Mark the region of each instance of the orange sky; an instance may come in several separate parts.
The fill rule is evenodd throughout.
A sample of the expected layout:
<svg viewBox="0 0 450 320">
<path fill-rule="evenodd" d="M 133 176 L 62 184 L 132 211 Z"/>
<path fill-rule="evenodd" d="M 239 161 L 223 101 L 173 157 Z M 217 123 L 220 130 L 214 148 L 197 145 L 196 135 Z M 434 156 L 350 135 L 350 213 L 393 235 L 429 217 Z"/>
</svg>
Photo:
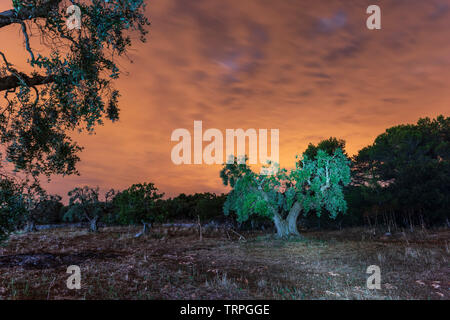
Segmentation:
<svg viewBox="0 0 450 320">
<path fill-rule="evenodd" d="M 448 115 L 450 98 L 450 0 L 402 0 L 376 1 L 354 0 L 337 1 L 331 0 L 304 1 L 284 0 L 153 0 L 148 3 L 147 12 L 152 24 L 148 43 L 134 45 L 129 55 L 133 63 L 123 59 L 120 64 L 126 73 L 116 84 L 122 95 L 120 100 L 121 116 L 119 122 L 98 127 L 95 135 L 79 135 L 76 140 L 85 147 L 79 166 L 80 176 L 54 177 L 48 188 L 50 192 L 64 195 L 75 186 L 88 185 L 121 189 L 138 182 L 154 182 L 159 189 L 170 196 L 183 192 L 224 192 L 219 175 L 220 165 L 173 165 L 170 156 L 175 142 L 170 141 L 172 130 L 185 128 L 193 132 L 193 120 L 203 120 L 203 128 L 234 129 L 263 128 L 280 130 L 280 166 L 293 167 L 295 154 L 302 152 L 309 143 L 333 136 L 347 140 L 347 152 L 352 155 L 389 127 L 401 123 L 412 123 L 424 116 Z M 22 66 L 27 57 L 22 47 L 23 39 L 16 25 L 0 29 L 0 50 L 5 52 L 12 63 Z M 372 31 L 366 29 L 366 7 L 371 4 L 379 4 L 382 10 L 382 30 Z M 10 1 L 0 0 L 0 11 L 10 9 Z"/>
</svg>

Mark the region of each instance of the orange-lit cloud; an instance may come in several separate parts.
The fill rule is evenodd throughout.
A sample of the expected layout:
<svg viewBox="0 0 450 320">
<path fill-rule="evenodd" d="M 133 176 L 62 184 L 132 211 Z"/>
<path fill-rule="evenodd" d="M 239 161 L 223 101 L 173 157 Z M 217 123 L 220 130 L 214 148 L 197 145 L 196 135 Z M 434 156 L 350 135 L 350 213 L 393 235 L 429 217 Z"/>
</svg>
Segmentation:
<svg viewBox="0 0 450 320">
<path fill-rule="evenodd" d="M 295 154 L 302 152 L 309 143 L 333 136 L 347 140 L 347 153 L 354 154 L 390 126 L 402 123 L 411 123 L 424 116 L 448 115 L 450 99 L 450 3 L 445 0 L 402 0 L 376 1 L 382 9 L 382 30 L 371 31 L 366 28 L 366 8 L 374 1 L 356 0 L 337 1 L 199 0 L 153 0 L 148 3 L 147 11 L 152 24 L 148 43 L 135 45 L 129 55 L 133 63 L 124 60 L 120 63 L 126 72 L 117 83 L 122 95 L 120 100 L 121 116 L 119 123 L 108 123 L 98 128 L 95 135 L 77 136 L 78 141 L 85 147 L 79 169 L 81 176 L 61 178 L 56 176 L 48 187 L 51 192 L 63 195 L 77 185 L 99 185 L 103 190 L 110 188 L 123 189 L 133 183 L 151 181 L 170 196 L 181 193 L 226 191 L 219 177 L 220 165 L 174 165 L 171 160 L 171 149 L 176 143 L 170 141 L 172 130 L 185 128 L 193 132 L 193 120 L 202 120 L 204 128 L 233 129 L 263 128 L 280 130 L 280 152 L 281 166 L 293 167 Z M 18 28 L 0 29 L 0 48 L 23 44 Z M 18 66 L 26 61 L 26 53 L 16 53 L 9 59 Z M 1 2 L 0 11 L 10 6 Z"/>
</svg>

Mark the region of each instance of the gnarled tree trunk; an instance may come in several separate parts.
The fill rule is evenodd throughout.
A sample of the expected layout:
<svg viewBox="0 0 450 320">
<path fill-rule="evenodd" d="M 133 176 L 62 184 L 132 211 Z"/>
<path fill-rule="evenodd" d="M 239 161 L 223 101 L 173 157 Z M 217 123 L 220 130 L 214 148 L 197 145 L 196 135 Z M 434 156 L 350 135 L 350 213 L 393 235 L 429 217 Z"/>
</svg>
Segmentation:
<svg viewBox="0 0 450 320">
<path fill-rule="evenodd" d="M 98 230 L 98 219 L 99 217 L 97 216 L 95 217 L 94 218 L 89 220 L 89 231 L 93 232 L 97 232 Z"/>
<path fill-rule="evenodd" d="M 287 217 L 284 220 L 278 212 L 274 212 L 273 220 L 275 224 L 277 231 L 277 237 L 284 238 L 292 235 L 295 236 L 300 236 L 297 227 L 297 220 L 302 208 L 299 202 L 295 202 L 290 211 Z"/>
</svg>

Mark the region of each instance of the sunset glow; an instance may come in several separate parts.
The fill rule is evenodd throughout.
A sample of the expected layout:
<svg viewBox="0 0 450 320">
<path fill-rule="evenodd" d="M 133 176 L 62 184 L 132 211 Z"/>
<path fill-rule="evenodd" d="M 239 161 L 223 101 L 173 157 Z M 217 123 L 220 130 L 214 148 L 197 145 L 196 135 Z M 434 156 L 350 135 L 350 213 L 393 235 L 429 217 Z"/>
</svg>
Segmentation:
<svg viewBox="0 0 450 320">
<path fill-rule="evenodd" d="M 202 121 L 205 128 L 216 128 L 222 131 L 233 128 L 280 129 L 280 165 L 286 167 L 293 167 L 296 155 L 304 151 L 308 144 L 333 136 L 346 140 L 348 154 L 353 155 L 387 128 L 400 123 L 414 123 L 421 117 L 448 114 L 450 101 L 450 3 L 445 0 L 377 1 L 382 9 L 382 30 L 366 29 L 366 8 L 374 1 L 315 1 L 155 0 L 148 3 L 147 12 L 152 24 L 148 41 L 145 45 L 136 41 L 127 60 L 119 62 L 125 72 L 115 86 L 120 90 L 120 120 L 97 128 L 95 135 L 83 134 L 75 138 L 85 149 L 80 155 L 79 176 L 55 177 L 47 187 L 50 192 L 65 196 L 69 190 L 82 185 L 100 186 L 103 191 L 110 188 L 123 189 L 134 183 L 152 181 L 166 196 L 199 192 L 227 192 L 219 177 L 220 165 L 175 165 L 171 160 L 171 150 L 176 143 L 170 140 L 172 132 L 179 127 L 193 130 L 194 120 Z M 0 48 L 8 55 L 10 62 L 26 69 L 27 56 L 18 25 L 0 29 Z M 10 1 L 1 1 L 0 11 L 10 9 Z M 39 48 L 39 36 L 31 39 L 35 48 Z"/>
</svg>

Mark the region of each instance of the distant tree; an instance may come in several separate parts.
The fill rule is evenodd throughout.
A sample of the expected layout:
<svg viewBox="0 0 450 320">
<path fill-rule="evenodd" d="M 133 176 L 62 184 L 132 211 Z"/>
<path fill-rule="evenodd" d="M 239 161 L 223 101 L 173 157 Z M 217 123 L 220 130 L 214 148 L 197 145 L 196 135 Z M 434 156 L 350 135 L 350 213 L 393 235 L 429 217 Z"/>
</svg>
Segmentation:
<svg viewBox="0 0 450 320">
<path fill-rule="evenodd" d="M 167 218 L 172 220 L 176 219 L 180 220 L 181 219 L 190 219 L 194 216 L 192 214 L 193 206 L 190 200 L 190 197 L 183 193 L 182 193 L 176 197 L 167 199 L 164 203 L 165 209 L 167 213 Z"/>
<path fill-rule="evenodd" d="M 33 211 L 31 212 L 31 216 L 33 216 L 35 223 L 48 224 L 57 223 L 61 222 L 61 209 L 63 208 L 62 199 L 60 195 L 54 195 L 44 194 L 39 200 L 35 206 Z"/>
<path fill-rule="evenodd" d="M 447 221 L 449 217 L 450 196 L 450 117 L 439 116 L 435 119 L 424 118 L 412 125 L 401 125 L 390 128 L 376 138 L 373 144 L 361 150 L 354 158 L 355 182 L 366 187 L 366 207 L 372 207 L 381 214 L 394 213 L 397 221 L 407 225 L 419 224 L 426 221 L 430 224 Z"/>
<path fill-rule="evenodd" d="M 158 190 L 153 183 L 144 183 L 142 184 L 134 184 L 129 188 L 118 193 L 114 199 L 114 204 L 118 211 L 118 222 L 124 224 L 143 224 L 143 233 L 147 232 L 147 225 L 161 219 L 161 200 L 165 193 L 158 193 Z"/>
<path fill-rule="evenodd" d="M 0 242 L 6 239 L 10 233 L 14 231 L 17 227 L 23 217 L 26 213 L 25 203 L 24 203 L 20 188 L 18 183 L 11 177 L 0 173 Z"/>
<path fill-rule="evenodd" d="M 73 221 L 77 219 L 89 222 L 89 230 L 93 232 L 98 232 L 98 222 L 104 212 L 104 208 L 102 204 L 99 199 L 99 187 L 91 188 L 87 186 L 81 187 L 83 188 L 78 187 L 68 192 L 69 200 L 69 208 L 64 217 L 64 220 Z"/>
<path fill-rule="evenodd" d="M 223 218 L 223 206 L 227 196 L 223 194 L 219 195 L 212 193 L 204 192 L 206 193 L 196 193 L 191 195 L 181 194 L 176 197 L 167 199 L 163 203 L 165 214 L 164 218 L 170 220 L 195 220 L 199 217 L 201 221 L 203 221 Z"/>
<path fill-rule="evenodd" d="M 43 221 L 48 213 L 45 209 L 45 205 L 49 199 L 55 199 L 54 196 L 48 195 L 44 189 L 39 184 L 38 180 L 34 179 L 20 178 L 10 179 L 9 180 L 5 174 L 1 180 L 4 182 L 5 190 L 0 191 L 8 193 L 13 190 L 15 195 L 15 201 L 11 204 L 15 206 L 16 210 L 10 211 L 10 213 L 17 212 L 17 208 L 20 208 L 21 216 L 15 216 L 15 227 L 20 228 L 25 226 L 25 232 L 32 232 L 36 230 L 36 223 Z M 8 204 L 6 201 L 5 206 Z"/>
<path fill-rule="evenodd" d="M 103 204 L 104 208 L 104 210 L 103 221 L 109 224 L 112 224 L 117 223 L 117 209 L 114 203 L 114 199 L 119 192 L 117 190 L 111 189 L 105 193 L 105 200 Z"/>
<path fill-rule="evenodd" d="M 39 207 L 39 203 L 45 199 L 46 199 L 47 195 L 44 189 L 35 181 L 34 183 L 30 183 L 24 182 L 22 184 L 21 192 L 26 211 L 24 215 L 25 227 L 25 232 L 32 232 L 36 231 L 36 224 L 38 221 L 40 212 Z"/>
<path fill-rule="evenodd" d="M 297 227 L 297 220 L 300 213 L 306 214 L 311 210 L 315 210 L 316 214 L 320 216 L 322 208 L 326 209 L 332 218 L 336 217 L 338 213 L 347 211 L 342 188 L 350 182 L 350 171 L 349 162 L 339 147 L 331 156 L 322 150 L 318 150 L 317 154 L 314 160 L 305 155 L 301 161 L 296 163 L 296 168 L 292 170 L 280 169 L 277 174 L 270 176 L 257 174 L 250 169 L 246 163 L 240 164 L 235 161 L 233 164 L 226 164 L 220 174 L 224 184 L 232 186 L 232 190 L 228 196 L 224 208 L 225 215 L 232 211 L 236 212 L 238 221 L 246 221 L 253 214 L 269 217 L 273 220 L 279 237 L 286 237 L 292 235 L 299 235 Z"/>
<path fill-rule="evenodd" d="M 216 218 L 223 215 L 223 206 L 225 201 L 225 197 L 221 196 L 217 196 L 216 194 L 210 193 L 203 193 L 195 195 L 199 195 L 194 208 L 194 217 L 196 216 L 200 218 L 201 221 L 212 219 Z"/>
</svg>

